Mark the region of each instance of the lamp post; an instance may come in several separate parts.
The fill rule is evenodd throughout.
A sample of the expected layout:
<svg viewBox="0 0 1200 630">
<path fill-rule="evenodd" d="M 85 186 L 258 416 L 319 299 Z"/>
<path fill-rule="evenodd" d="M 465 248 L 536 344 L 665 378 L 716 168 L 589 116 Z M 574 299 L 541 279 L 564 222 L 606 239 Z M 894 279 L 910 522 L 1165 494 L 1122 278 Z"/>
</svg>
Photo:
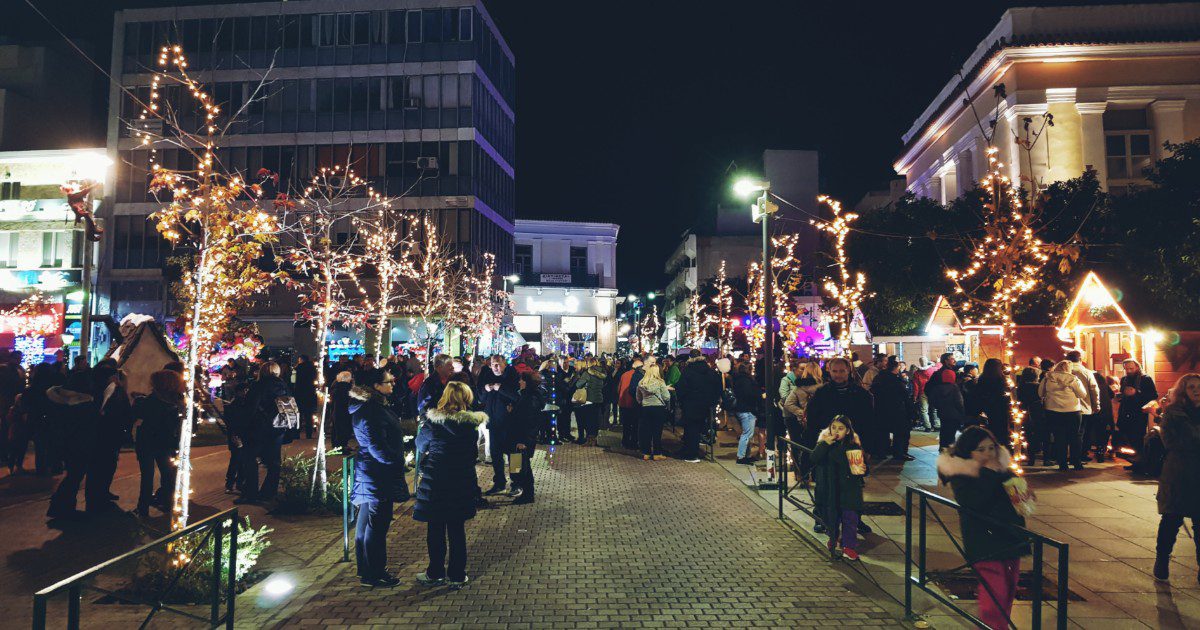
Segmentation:
<svg viewBox="0 0 1200 630">
<path fill-rule="evenodd" d="M 770 181 L 743 179 L 735 183 L 734 190 L 739 196 L 747 197 L 755 192 L 762 192 L 751 209 L 753 222 L 762 224 L 762 237 L 763 337 L 763 374 L 765 390 L 765 410 L 769 429 L 777 425 L 773 422 L 778 389 L 774 381 L 774 286 L 770 247 L 770 234 L 771 216 L 778 211 L 778 206 L 770 201 Z M 775 440 L 775 467 L 777 468 L 783 454 L 779 448 L 778 440 Z M 772 477 L 776 473 L 772 469 Z"/>
<path fill-rule="evenodd" d="M 520 282 L 520 276 L 516 274 L 511 274 L 503 277 L 504 285 L 504 291 L 507 295 L 508 291 L 508 285 L 510 282 L 515 286 Z"/>
</svg>

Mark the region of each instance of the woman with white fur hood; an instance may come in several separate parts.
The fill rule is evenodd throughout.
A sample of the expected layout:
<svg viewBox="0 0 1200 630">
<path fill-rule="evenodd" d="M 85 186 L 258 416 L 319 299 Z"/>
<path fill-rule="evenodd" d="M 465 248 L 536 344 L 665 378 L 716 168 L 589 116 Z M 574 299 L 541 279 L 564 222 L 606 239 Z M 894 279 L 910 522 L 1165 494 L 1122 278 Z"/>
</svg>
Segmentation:
<svg viewBox="0 0 1200 630">
<path fill-rule="evenodd" d="M 479 490 L 475 466 L 479 426 L 488 420 L 487 413 L 469 411 L 473 401 L 472 391 L 465 383 L 449 381 L 435 409 L 428 410 L 418 430 L 416 445 L 419 455 L 417 491 L 413 519 L 427 523 L 427 544 L 430 561 L 427 570 L 417 576 L 417 582 L 427 586 L 447 584 L 454 589 L 467 585 L 465 522 L 474 517 Z M 449 545 L 449 555 L 447 567 L 447 541 Z"/>
<path fill-rule="evenodd" d="M 979 576 L 978 596 L 980 620 L 992 629 L 1007 628 L 1016 592 L 1020 558 L 1029 554 L 1029 542 L 1019 529 L 1024 527 L 1025 519 L 1017 510 L 1010 496 L 1027 497 L 1024 480 L 1015 476 L 1010 467 L 1010 458 L 1007 449 L 999 445 L 992 433 L 982 426 L 969 426 L 959 436 L 952 447 L 937 457 L 938 478 L 951 486 L 955 501 L 978 517 L 965 512 L 961 514 L 962 540 L 965 558 Z"/>
</svg>

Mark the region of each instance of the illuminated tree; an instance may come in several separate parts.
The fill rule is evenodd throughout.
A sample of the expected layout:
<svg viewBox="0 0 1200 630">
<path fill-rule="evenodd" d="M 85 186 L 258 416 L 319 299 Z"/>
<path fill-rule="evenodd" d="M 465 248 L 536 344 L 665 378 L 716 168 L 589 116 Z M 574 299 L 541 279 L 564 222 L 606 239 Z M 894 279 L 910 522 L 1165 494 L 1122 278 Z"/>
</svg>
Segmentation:
<svg viewBox="0 0 1200 630">
<path fill-rule="evenodd" d="M 407 242 L 403 235 L 403 225 L 406 220 L 403 215 L 385 206 L 356 219 L 358 237 L 363 249 L 361 261 L 373 269 L 375 277 L 375 291 L 373 295 L 363 285 L 360 279 L 357 283 L 364 307 L 370 322 L 377 332 L 374 354 L 377 364 L 381 359 L 384 346 L 390 335 L 390 317 L 398 308 L 398 301 L 403 294 L 402 281 L 406 278 L 404 260 Z"/>
<path fill-rule="evenodd" d="M 716 292 L 713 305 L 716 313 L 718 348 L 718 356 L 726 356 L 732 351 L 734 325 L 732 320 L 733 312 L 733 291 L 728 282 L 726 267 L 726 261 L 722 259 L 716 282 Z"/>
<path fill-rule="evenodd" d="M 266 249 L 277 237 L 278 226 L 273 214 L 264 207 L 262 184 L 248 184 L 240 173 L 227 173 L 215 157 L 216 142 L 223 131 L 216 122 L 221 110 L 201 84 L 187 74 L 187 62 L 180 47 L 163 46 L 158 61 L 159 71 L 153 75 L 149 98 L 138 119 L 130 124 L 132 135 L 150 150 L 150 191 L 162 205 L 152 216 L 160 233 L 184 253 L 177 258 L 182 278 L 171 287 L 181 308 L 180 317 L 187 343 L 184 355 L 187 393 L 180 438 L 172 523 L 174 529 L 184 528 L 188 522 L 191 490 L 191 443 L 198 405 L 198 369 L 224 333 L 234 313 L 257 293 L 266 291 L 276 275 L 257 264 Z M 160 146 L 176 146 L 190 155 L 194 168 L 170 169 L 159 163 L 156 152 Z M 165 83 L 176 84 L 191 95 L 188 104 L 168 103 L 161 98 Z M 180 121 L 195 114 L 201 121 L 197 130 L 187 129 Z M 145 123 L 150 120 L 162 121 L 161 133 Z"/>
<path fill-rule="evenodd" d="M 829 207 L 833 215 L 833 221 L 812 221 L 817 228 L 833 235 L 835 239 L 835 260 L 838 271 L 838 278 L 826 278 L 823 286 L 833 304 L 833 315 L 839 324 L 839 346 L 842 353 L 847 357 L 851 356 L 852 326 L 862 300 L 872 295 L 865 292 L 866 278 L 862 272 L 850 273 L 845 247 L 846 238 L 850 230 L 849 224 L 859 217 L 856 213 L 842 211 L 841 203 L 823 195 L 817 200 Z"/>
<path fill-rule="evenodd" d="M 327 476 L 325 431 L 327 391 L 324 372 L 329 334 L 338 323 L 362 329 L 371 313 L 348 294 L 349 284 L 358 282 L 356 271 L 363 262 L 359 243 L 353 229 L 356 217 L 388 211 L 390 204 L 347 166 L 336 165 L 329 168 L 324 167 L 292 198 L 280 199 L 282 229 L 286 236 L 280 257 L 289 264 L 293 274 L 286 280 L 289 286 L 298 291 L 303 308 L 297 318 L 310 324 L 318 354 L 315 386 L 318 393 L 317 441 L 311 491 L 324 493 L 327 486 Z"/>
<path fill-rule="evenodd" d="M 400 300 L 400 312 L 408 316 L 415 328 L 412 333 L 422 339 L 429 357 L 434 355 L 434 344 L 439 326 L 448 334 L 452 322 L 464 320 L 463 311 L 467 306 L 463 303 L 464 287 L 468 285 L 469 266 L 463 256 L 443 240 L 434 221 L 425 216 L 411 217 L 409 232 L 415 236 L 402 261 L 404 274 L 409 279 Z"/>
<path fill-rule="evenodd" d="M 690 294 L 688 302 L 688 315 L 689 327 L 686 338 L 687 345 L 692 348 L 701 348 L 707 339 L 707 329 L 714 323 L 712 315 L 708 312 L 707 305 L 702 303 L 699 292 L 695 291 Z"/>
<path fill-rule="evenodd" d="M 653 305 L 651 310 L 639 323 L 638 339 L 639 343 L 639 351 L 644 352 L 653 352 L 658 340 L 659 332 L 661 324 L 657 312 L 657 306 Z"/>
<path fill-rule="evenodd" d="M 774 304 L 774 322 L 766 322 L 764 317 L 765 285 L 760 262 L 752 262 L 749 267 L 746 300 L 747 311 L 752 315 L 752 325 L 746 332 L 747 340 L 752 352 L 757 355 L 764 342 L 767 329 L 789 343 L 785 346 L 775 346 L 781 348 L 793 346 L 800 330 L 800 322 L 797 304 L 790 298 L 802 287 L 803 277 L 799 259 L 796 255 L 796 249 L 799 243 L 798 235 L 789 234 L 773 237 L 771 259 L 773 284 L 771 288 Z M 791 352 L 785 352 L 785 356 L 789 356 Z"/>
</svg>

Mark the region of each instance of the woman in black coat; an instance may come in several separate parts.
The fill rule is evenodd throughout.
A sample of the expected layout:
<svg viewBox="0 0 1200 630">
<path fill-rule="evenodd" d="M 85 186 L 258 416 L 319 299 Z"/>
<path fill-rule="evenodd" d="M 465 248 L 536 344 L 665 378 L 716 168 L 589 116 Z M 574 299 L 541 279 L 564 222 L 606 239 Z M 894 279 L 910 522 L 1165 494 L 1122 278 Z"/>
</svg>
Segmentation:
<svg viewBox="0 0 1200 630">
<path fill-rule="evenodd" d="M 138 515 L 144 519 L 149 517 L 149 507 L 153 504 L 165 513 L 171 510 L 176 472 L 172 459 L 178 444 L 186 385 L 181 375 L 174 371 L 162 370 L 151 375 L 152 395 L 137 399 L 131 412 L 134 419 L 135 448 L 140 474 L 140 491 L 136 511 Z M 160 490 L 154 493 L 154 472 L 157 467 L 160 479 Z"/>
<path fill-rule="evenodd" d="M 350 499 L 358 508 L 355 547 L 358 575 L 363 585 L 392 587 L 400 581 L 386 572 L 386 537 L 393 515 L 393 503 L 406 501 L 409 497 L 403 459 L 402 433 L 398 418 L 391 409 L 388 401 L 394 386 L 394 376 L 383 368 L 358 372 L 358 384 L 351 390 L 349 407 L 354 435 L 359 447 L 355 460 L 355 477 Z"/>
<path fill-rule="evenodd" d="M 1158 530 L 1155 562 L 1153 572 L 1156 579 L 1163 581 L 1169 580 L 1170 558 L 1178 532 L 1185 517 L 1192 519 L 1192 533 L 1197 543 L 1197 556 L 1200 560 L 1200 531 L 1197 527 L 1197 521 L 1200 517 L 1200 374 L 1191 373 L 1181 377 L 1172 390 L 1170 396 L 1171 401 L 1165 409 L 1161 423 L 1161 435 L 1166 454 L 1159 480 L 1157 499 L 1161 519 Z"/>
<path fill-rule="evenodd" d="M 314 417 L 318 399 L 316 389 L 317 369 L 308 355 L 300 355 L 294 370 L 294 389 L 297 405 L 300 415 L 301 424 L 307 439 L 312 439 L 314 428 Z"/>
<path fill-rule="evenodd" d="M 537 435 L 541 425 L 542 410 L 545 404 L 545 395 L 541 387 L 541 377 L 537 372 L 527 371 L 520 376 L 518 398 L 509 417 L 507 452 L 521 454 L 522 460 L 520 472 L 513 474 L 512 478 L 517 490 L 513 504 L 525 504 L 534 502 L 534 481 L 531 469 L 531 461 L 536 449 Z"/>
<path fill-rule="evenodd" d="M 982 414 L 987 416 L 987 427 L 998 440 L 1001 445 L 1008 446 L 1011 441 L 1010 428 L 1011 410 L 1008 385 L 1002 362 L 998 359 L 990 358 L 984 364 L 982 373 L 971 387 L 964 390 L 967 415 L 971 417 Z"/>
<path fill-rule="evenodd" d="M 242 474 L 243 494 L 235 503 L 248 503 L 272 499 L 277 492 L 281 468 L 282 446 L 287 438 L 287 430 L 274 427 L 274 421 L 279 412 L 278 399 L 291 396 L 291 391 L 282 379 L 280 365 L 269 360 L 260 366 L 258 379 L 250 388 L 247 401 L 250 427 L 248 433 L 250 440 L 242 449 L 243 458 L 243 470 Z M 258 484 L 259 475 L 258 463 L 260 459 L 267 471 L 260 488 Z"/>
<path fill-rule="evenodd" d="M 913 402 L 912 398 L 899 375 L 899 362 L 896 356 L 888 356 L 884 367 L 872 381 L 870 391 L 874 398 L 874 418 L 867 422 L 860 422 L 858 426 L 864 447 L 876 458 L 881 460 L 888 455 L 901 460 L 911 461 L 915 458 L 907 454 L 911 435 Z"/>
<path fill-rule="evenodd" d="M 416 437 L 419 477 L 413 514 L 415 520 L 427 523 L 427 543 L 430 560 L 427 570 L 417 576 L 418 583 L 429 586 L 447 583 L 453 588 L 461 588 L 467 584 L 465 522 L 474 517 L 479 490 L 475 467 L 479 426 L 488 419 L 485 413 L 469 411 L 474 400 L 470 388 L 463 382 L 449 381 L 436 408 L 428 410 Z M 449 565 L 446 564 L 447 539 L 449 543 Z"/>
</svg>

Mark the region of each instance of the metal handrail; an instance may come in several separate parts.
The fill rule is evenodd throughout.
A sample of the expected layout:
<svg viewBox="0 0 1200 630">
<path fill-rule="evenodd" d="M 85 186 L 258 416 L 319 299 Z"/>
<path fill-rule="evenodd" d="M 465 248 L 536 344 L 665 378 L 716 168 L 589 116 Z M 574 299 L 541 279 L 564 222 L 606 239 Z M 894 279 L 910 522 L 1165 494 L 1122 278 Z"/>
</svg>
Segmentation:
<svg viewBox="0 0 1200 630">
<path fill-rule="evenodd" d="M 926 567 L 927 537 L 927 513 L 932 514 L 960 555 L 966 560 L 963 547 L 930 504 L 940 504 L 955 510 L 961 516 L 966 516 L 1020 535 L 1026 540 L 1021 545 L 1031 544 L 1033 548 L 1031 626 L 1035 630 L 1040 630 L 1042 623 L 1044 547 L 1049 546 L 1058 550 L 1057 603 L 1056 628 L 1063 630 L 1068 627 L 1068 605 L 1069 545 L 1023 527 L 1004 522 L 960 505 L 955 501 L 923 489 L 906 486 L 905 575 L 905 611 L 907 617 L 912 618 L 912 588 L 915 586 L 968 620 L 984 628 L 982 621 L 927 584 L 931 573 Z M 913 577 L 913 497 L 918 498 L 918 545 L 916 562 L 917 576 Z M 948 572 L 952 572 L 968 566 L 978 579 L 978 572 L 968 559 L 964 564 Z M 980 592 L 979 597 L 988 596 L 994 599 L 996 595 L 980 581 L 987 590 L 986 594 Z M 1010 628 L 1017 627 L 1006 611 L 1006 617 Z"/>
<path fill-rule="evenodd" d="M 343 557 L 342 562 L 349 562 L 352 537 L 350 530 L 350 523 L 352 519 L 352 507 L 350 501 L 351 486 L 354 479 L 354 463 L 355 455 L 351 452 L 342 452 L 342 495 Z"/>
<path fill-rule="evenodd" d="M 196 522 L 184 528 L 94 566 L 42 589 L 34 594 L 33 630 L 46 629 L 47 605 L 49 598 L 65 589 L 68 593 L 68 630 L 78 630 L 80 623 L 82 590 L 86 588 L 131 603 L 151 606 L 152 610 L 143 622 L 142 627 L 146 626 L 157 612 L 161 610 L 209 623 L 214 628 L 224 623 L 228 630 L 234 627 L 239 520 L 238 508 L 232 508 Z M 210 537 L 213 541 L 212 596 L 209 619 L 165 605 L 161 600 L 190 566 L 191 558 L 181 567 L 155 602 L 145 602 L 108 589 L 101 588 L 84 582 L 107 569 L 201 531 L 205 531 L 205 537 L 198 546 L 203 546 Z M 220 616 L 221 586 L 220 582 L 223 560 L 222 547 L 226 521 L 230 522 L 230 562 L 226 592 L 226 615 Z"/>
</svg>

